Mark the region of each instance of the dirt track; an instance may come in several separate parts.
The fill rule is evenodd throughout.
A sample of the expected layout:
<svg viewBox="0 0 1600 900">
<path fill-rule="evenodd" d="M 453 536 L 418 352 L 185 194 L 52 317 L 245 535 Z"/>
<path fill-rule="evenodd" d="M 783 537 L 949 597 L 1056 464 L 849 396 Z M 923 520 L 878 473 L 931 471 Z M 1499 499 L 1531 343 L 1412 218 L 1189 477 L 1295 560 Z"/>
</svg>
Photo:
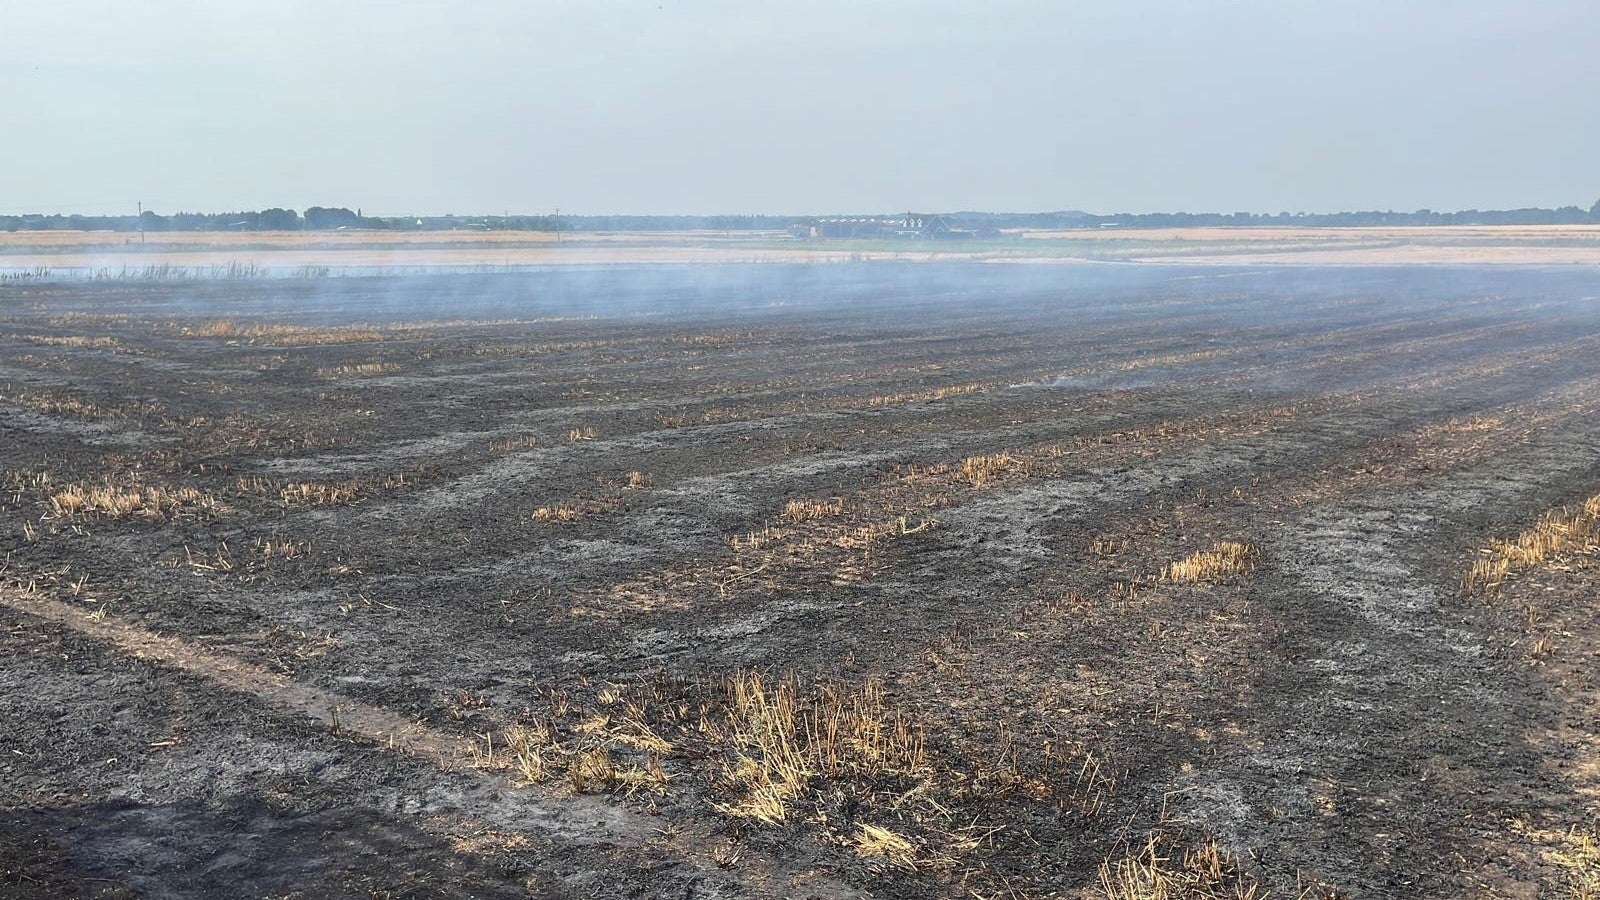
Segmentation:
<svg viewBox="0 0 1600 900">
<path fill-rule="evenodd" d="M 15 896 L 1100 896 L 1103 878 L 1147 845 L 1220 851 L 1214 885 L 1372 897 L 1564 896 L 1559 836 L 1599 816 L 1595 705 L 1585 662 L 1597 659 L 1593 567 L 1582 559 L 1496 599 L 1461 593 L 1460 578 L 1481 547 L 1600 489 L 1600 310 L 1582 270 L 1055 267 L 876 263 L 811 267 L 660 267 L 478 277 L 0 286 L 0 643 L 0 717 L 0 892 Z M 1166 566 L 1227 540 L 1253 549 L 1247 570 L 1192 583 L 1161 577 Z M 1564 617 L 1554 653 L 1530 659 L 1520 590 Z M 769 698 L 787 690 L 803 727 L 772 744 L 773 707 L 750 699 L 752 670 Z M 806 760 L 776 823 L 757 814 L 789 751 Z"/>
</svg>

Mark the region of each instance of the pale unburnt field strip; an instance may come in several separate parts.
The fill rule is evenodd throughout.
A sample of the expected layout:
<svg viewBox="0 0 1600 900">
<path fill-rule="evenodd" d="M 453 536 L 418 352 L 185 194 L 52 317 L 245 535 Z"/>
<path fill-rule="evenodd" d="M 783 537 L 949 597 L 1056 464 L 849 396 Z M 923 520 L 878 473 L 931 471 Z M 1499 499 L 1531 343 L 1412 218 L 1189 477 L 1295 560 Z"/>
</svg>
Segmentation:
<svg viewBox="0 0 1600 900">
<path fill-rule="evenodd" d="M 1459 266 L 1600 265 L 1600 224 L 1536 225 L 1311 227 L 1293 226 L 1031 229 L 1011 229 L 984 239 L 928 243 L 902 239 L 795 240 L 782 230 L 596 232 L 480 231 L 156 231 L 144 235 L 107 231 L 0 231 L 0 279 L 87 278 L 179 281 L 207 277 L 256 278 L 311 274 L 322 276 L 390 270 L 394 274 L 448 267 L 483 270 L 602 265 L 783 264 L 832 264 L 861 261 L 1022 263 L 1147 262 L 1234 266 Z"/>
<path fill-rule="evenodd" d="M 1587 664 L 1597 659 L 1591 497 L 1600 492 L 1600 309 L 1585 269 L 1014 266 L 920 261 L 791 266 L 612 266 L 492 275 L 10 284 L 0 288 L 0 640 L 5 644 L 0 873 L 42 895 L 282 894 L 315 883 L 329 896 L 366 896 L 418 884 L 434 896 L 1159 896 L 1463 896 L 1536 891 L 1575 898 L 1600 867 L 1594 845 L 1600 733 Z"/>
</svg>

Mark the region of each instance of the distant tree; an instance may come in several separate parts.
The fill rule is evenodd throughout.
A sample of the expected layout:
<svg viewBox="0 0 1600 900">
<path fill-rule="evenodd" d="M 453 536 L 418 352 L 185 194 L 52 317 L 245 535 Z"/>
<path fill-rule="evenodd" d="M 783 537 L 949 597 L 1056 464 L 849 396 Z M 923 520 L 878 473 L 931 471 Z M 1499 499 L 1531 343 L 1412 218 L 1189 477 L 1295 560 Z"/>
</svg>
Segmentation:
<svg viewBox="0 0 1600 900">
<path fill-rule="evenodd" d="M 1592 221 L 1600 224 L 1600 200 L 1597 200 L 1594 205 L 1590 208 L 1589 215 Z"/>
<path fill-rule="evenodd" d="M 304 228 L 312 230 L 328 230 L 343 227 L 357 227 L 360 223 L 360 219 L 356 213 L 347 208 L 308 207 L 304 212 Z"/>
<path fill-rule="evenodd" d="M 270 208 L 261 211 L 258 218 L 259 228 L 263 230 L 298 230 L 301 225 L 299 215 L 293 210 L 281 208 Z"/>
</svg>

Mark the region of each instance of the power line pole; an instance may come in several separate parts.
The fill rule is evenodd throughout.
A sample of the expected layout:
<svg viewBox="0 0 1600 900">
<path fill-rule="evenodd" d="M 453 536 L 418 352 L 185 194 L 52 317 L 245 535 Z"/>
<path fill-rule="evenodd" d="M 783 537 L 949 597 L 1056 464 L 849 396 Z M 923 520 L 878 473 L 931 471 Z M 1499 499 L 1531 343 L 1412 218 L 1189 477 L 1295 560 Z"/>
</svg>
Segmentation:
<svg viewBox="0 0 1600 900">
<path fill-rule="evenodd" d="M 145 235 L 144 222 L 142 218 L 142 200 L 138 202 L 138 218 L 139 230 L 142 246 L 145 242 Z"/>
</svg>

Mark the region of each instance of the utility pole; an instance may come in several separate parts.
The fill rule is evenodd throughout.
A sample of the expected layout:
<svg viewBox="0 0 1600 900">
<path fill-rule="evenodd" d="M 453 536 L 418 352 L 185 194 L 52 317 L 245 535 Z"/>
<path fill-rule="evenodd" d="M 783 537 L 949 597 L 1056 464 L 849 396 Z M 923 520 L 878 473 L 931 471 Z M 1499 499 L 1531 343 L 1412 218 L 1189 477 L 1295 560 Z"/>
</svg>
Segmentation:
<svg viewBox="0 0 1600 900">
<path fill-rule="evenodd" d="M 145 235 L 144 222 L 142 218 L 142 200 L 138 202 L 138 217 L 139 230 L 142 246 L 145 242 Z"/>
<path fill-rule="evenodd" d="M 554 217 L 554 225 L 556 236 L 556 242 L 560 243 L 562 239 L 561 236 L 561 231 L 560 208 L 556 206 Z"/>
</svg>

